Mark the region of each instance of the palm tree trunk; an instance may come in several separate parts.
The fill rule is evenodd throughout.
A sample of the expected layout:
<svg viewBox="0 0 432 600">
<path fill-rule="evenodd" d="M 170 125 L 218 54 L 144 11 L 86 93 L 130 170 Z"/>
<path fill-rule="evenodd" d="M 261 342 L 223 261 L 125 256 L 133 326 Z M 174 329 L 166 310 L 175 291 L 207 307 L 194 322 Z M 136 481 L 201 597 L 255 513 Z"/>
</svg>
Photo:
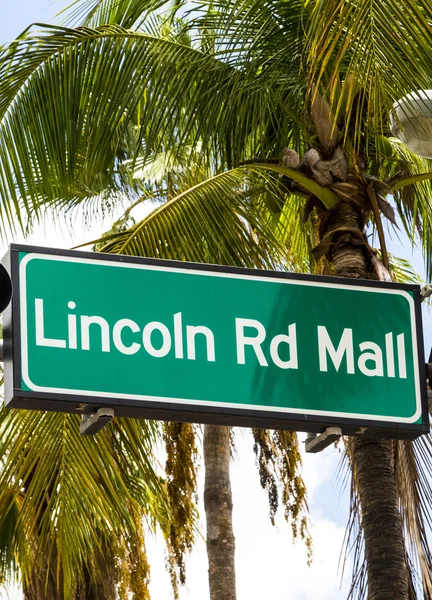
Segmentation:
<svg viewBox="0 0 432 600">
<path fill-rule="evenodd" d="M 114 586 L 107 590 L 107 586 L 102 584 L 96 584 L 90 581 L 85 589 L 78 592 L 76 596 L 75 595 L 76 600 L 113 600 L 117 597 L 116 592 L 116 587 Z"/>
<path fill-rule="evenodd" d="M 49 582 L 45 587 L 45 582 L 41 579 L 38 583 L 34 582 L 28 587 L 23 589 L 23 596 L 24 600 L 64 600 L 63 594 L 53 585 Z"/>
<path fill-rule="evenodd" d="M 63 592 L 57 587 L 53 581 L 49 581 L 45 587 L 45 581 L 41 578 L 38 582 L 34 582 L 30 586 L 23 589 L 23 596 L 24 600 L 64 600 Z M 82 589 L 75 595 L 76 600 L 110 600 L 116 598 L 116 591 L 115 587 L 112 588 L 111 593 L 107 596 L 107 586 L 95 584 L 91 583 L 88 588 Z"/>
<path fill-rule="evenodd" d="M 232 511 L 233 505 L 229 471 L 230 455 L 230 427 L 215 425 L 206 425 L 204 429 L 204 447 L 205 481 L 204 499 L 207 527 L 207 549 L 209 569 L 210 600 L 236 600 L 235 563 L 235 543 L 232 525 Z"/>
<path fill-rule="evenodd" d="M 61 577 L 58 579 L 54 567 L 48 563 L 48 558 L 52 549 L 46 547 L 44 550 L 44 568 L 31 573 L 31 580 L 23 585 L 23 594 L 24 600 L 64 600 L 63 587 Z"/>
<path fill-rule="evenodd" d="M 368 600 L 409 600 L 409 581 L 401 516 L 399 512 L 392 459 L 392 441 L 359 437 L 354 438 L 353 464 L 361 507 L 361 517 L 364 534 L 368 582 Z M 367 278 L 366 261 L 364 251 L 364 245 L 360 244 L 346 232 L 342 231 L 333 237 L 334 247 L 332 255 L 336 276 Z M 360 214 L 350 205 L 342 203 L 335 213 L 328 225 L 328 231 L 339 228 L 353 228 L 363 232 Z"/>
<path fill-rule="evenodd" d="M 364 533 L 368 580 L 368 600 L 409 600 L 409 584 L 401 517 L 397 507 L 397 497 L 391 455 L 391 441 L 357 437 L 354 441 L 354 467 L 356 471 L 358 490 L 361 505 L 362 523 Z"/>
<path fill-rule="evenodd" d="M 116 596 L 116 582 L 114 577 L 115 563 L 115 557 L 105 549 L 105 552 L 101 552 L 97 567 L 99 571 L 100 582 L 97 583 L 93 581 L 89 570 L 90 566 L 84 568 L 82 575 L 82 579 L 73 597 L 77 600 L 115 600 Z M 65 600 L 65 596 L 63 592 L 63 582 L 61 576 L 59 578 L 56 567 L 56 560 L 47 565 L 43 570 L 32 573 L 32 579 L 28 584 L 23 586 L 23 594 L 24 600 Z M 48 564 L 49 549 L 45 549 L 46 556 Z"/>
</svg>

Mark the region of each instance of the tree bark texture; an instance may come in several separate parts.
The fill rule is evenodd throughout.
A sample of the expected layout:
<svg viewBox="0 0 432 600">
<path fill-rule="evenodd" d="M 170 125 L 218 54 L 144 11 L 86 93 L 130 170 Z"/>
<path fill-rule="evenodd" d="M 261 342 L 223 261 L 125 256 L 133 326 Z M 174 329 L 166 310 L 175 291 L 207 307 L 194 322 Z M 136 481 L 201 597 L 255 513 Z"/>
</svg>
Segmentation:
<svg viewBox="0 0 432 600">
<path fill-rule="evenodd" d="M 354 439 L 353 465 L 355 472 L 361 509 L 361 520 L 364 533 L 368 588 L 368 600 L 409 600 L 409 581 L 401 516 L 398 509 L 398 502 L 392 458 L 392 441 L 359 436 Z M 357 229 L 363 234 L 363 226 L 361 214 L 351 205 L 342 202 L 327 225 L 329 231 L 341 228 L 341 232 L 335 234 L 333 241 L 332 258 L 337 276 L 348 277 L 367 278 L 367 263 L 363 244 L 359 243 L 359 237 L 346 232 L 349 228 Z"/>
<path fill-rule="evenodd" d="M 409 584 L 401 517 L 397 505 L 397 499 L 391 453 L 391 441 L 359 437 L 354 439 L 354 455 L 359 497 L 361 505 L 362 524 L 364 533 L 368 580 L 368 600 L 407 600 L 409 596 Z"/>
<path fill-rule="evenodd" d="M 23 589 L 23 596 L 24 600 L 64 600 L 65 596 L 61 590 L 59 590 L 54 580 L 50 578 L 47 584 L 45 580 L 41 578 L 37 581 L 32 582 L 28 587 Z M 89 586 L 84 589 L 80 589 L 74 597 L 78 600 L 110 600 L 116 598 L 116 591 L 115 586 L 107 592 L 107 585 L 99 585 L 91 583 Z"/>
<path fill-rule="evenodd" d="M 341 203 L 337 209 L 333 211 L 328 223 L 326 223 L 326 231 L 321 233 L 331 233 L 333 230 L 338 232 L 334 234 L 332 248 L 332 260 L 335 270 L 335 274 L 340 277 L 363 278 L 367 278 L 367 269 L 363 243 L 360 238 L 363 234 L 363 227 L 361 214 L 352 206 L 346 203 Z M 359 235 L 358 237 L 349 232 L 348 230 L 358 231 Z"/>
<path fill-rule="evenodd" d="M 54 581 L 52 581 L 50 577 L 48 583 L 42 578 L 37 581 L 33 581 L 28 587 L 23 588 L 23 596 L 24 600 L 64 600 L 64 594 L 59 590 L 57 588 Z"/>
<path fill-rule="evenodd" d="M 99 574 L 103 580 L 98 582 L 93 581 L 89 572 L 88 569 L 85 569 L 84 576 L 84 582 L 79 587 L 75 595 L 76 600 L 115 600 L 117 596 L 116 591 L 116 583 L 112 572 L 112 568 L 113 557 L 109 556 L 105 565 L 102 561 L 98 561 L 101 572 Z"/>
<path fill-rule="evenodd" d="M 101 553 L 98 563 L 99 575 L 101 579 L 100 583 L 95 583 L 92 579 L 89 571 L 86 567 L 82 574 L 83 582 L 78 585 L 78 588 L 73 596 L 77 600 L 115 600 L 116 596 L 116 583 L 113 575 L 114 563 L 114 557 L 106 553 Z M 48 564 L 42 571 L 35 571 L 30 582 L 23 586 L 23 594 L 24 600 L 65 600 L 65 596 L 63 592 L 63 583 L 61 575 L 59 581 L 57 577 L 56 562 L 54 559 L 49 566 Z M 50 551 L 46 548 L 47 559 Z"/>
<path fill-rule="evenodd" d="M 56 573 L 51 569 L 45 568 L 42 572 L 39 571 L 33 575 L 31 581 L 26 584 L 28 585 L 23 585 L 23 596 L 24 600 L 64 600 L 64 596 L 61 583 L 59 586 L 56 577 Z"/>
<path fill-rule="evenodd" d="M 230 457 L 230 427 L 215 425 L 206 425 L 204 429 L 204 447 L 205 481 L 204 499 L 207 527 L 207 550 L 209 566 L 209 576 L 210 600 L 236 600 L 235 561 L 235 543 L 232 525 L 232 511 L 233 505 L 229 471 Z"/>
</svg>

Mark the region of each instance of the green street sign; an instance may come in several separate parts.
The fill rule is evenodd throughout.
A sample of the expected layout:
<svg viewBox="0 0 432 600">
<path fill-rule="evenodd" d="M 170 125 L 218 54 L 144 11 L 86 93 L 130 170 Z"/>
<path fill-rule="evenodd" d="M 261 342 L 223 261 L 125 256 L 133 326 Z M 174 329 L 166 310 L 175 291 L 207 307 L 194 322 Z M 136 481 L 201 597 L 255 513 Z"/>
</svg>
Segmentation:
<svg viewBox="0 0 432 600">
<path fill-rule="evenodd" d="M 82 413 L 101 406 L 114 407 L 116 415 L 315 431 L 334 425 L 346 432 L 412 438 L 428 431 L 427 406 L 418 286 L 322 277 L 37 248 L 13 245 L 4 262 L 12 278 L 13 300 L 5 316 L 5 360 L 6 406 Z"/>
</svg>

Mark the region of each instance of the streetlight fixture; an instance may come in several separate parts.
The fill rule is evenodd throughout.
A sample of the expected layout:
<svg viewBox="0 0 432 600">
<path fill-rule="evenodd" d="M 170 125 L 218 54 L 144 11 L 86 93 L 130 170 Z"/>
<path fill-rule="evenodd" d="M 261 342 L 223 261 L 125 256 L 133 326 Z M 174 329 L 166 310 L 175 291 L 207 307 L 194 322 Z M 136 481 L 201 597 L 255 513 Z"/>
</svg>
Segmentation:
<svg viewBox="0 0 432 600">
<path fill-rule="evenodd" d="M 391 127 L 392 134 L 405 144 L 413 153 L 426 158 L 432 158 L 432 90 L 418 90 L 407 95 L 393 104 L 393 110 L 390 115 Z"/>
</svg>

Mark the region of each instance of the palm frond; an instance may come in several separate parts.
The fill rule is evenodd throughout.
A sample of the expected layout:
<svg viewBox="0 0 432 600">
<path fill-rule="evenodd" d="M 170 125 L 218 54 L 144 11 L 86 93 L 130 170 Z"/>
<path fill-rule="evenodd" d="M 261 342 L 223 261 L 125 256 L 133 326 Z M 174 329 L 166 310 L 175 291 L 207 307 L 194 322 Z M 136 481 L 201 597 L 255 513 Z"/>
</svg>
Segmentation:
<svg viewBox="0 0 432 600">
<path fill-rule="evenodd" d="M 386 135 L 389 131 L 389 112 L 394 102 L 413 90 L 430 89 L 432 81 L 432 73 L 430 69 L 431 49 L 427 42 L 431 32 L 432 9 L 429 4 L 421 0 L 389 0 L 383 3 L 379 0 L 346 2 L 342 0 L 331 2 L 320 0 L 313 4 L 310 25 L 306 33 L 309 43 L 309 76 L 311 81 L 321 84 L 327 91 L 334 114 L 343 117 L 352 137 L 357 148 L 373 132 Z"/>
<path fill-rule="evenodd" d="M 392 280 L 398 283 L 409 284 L 416 284 L 423 283 L 422 279 L 415 269 L 411 264 L 409 260 L 389 254 L 389 268 L 392 276 Z"/>
<path fill-rule="evenodd" d="M 334 209 L 340 202 L 340 198 L 331 190 L 320 185 L 297 170 L 278 165 L 270 165 L 257 163 L 253 163 L 249 166 L 258 170 L 272 171 L 292 179 L 302 186 L 313 195 L 320 199 L 326 209 Z"/>
<path fill-rule="evenodd" d="M 52 562 L 54 574 L 61 567 L 61 577 L 56 584 L 64 587 L 65 597 L 72 597 L 74 589 L 85 571 L 84 566 L 97 562 L 102 540 L 115 530 L 118 539 L 133 540 L 143 511 L 149 516 L 149 523 L 159 522 L 162 526 L 166 526 L 168 510 L 164 488 L 151 459 L 151 450 L 156 434 L 156 425 L 146 421 L 117 423 L 93 439 L 83 438 L 79 433 L 79 417 L 73 415 L 7 410 L 0 411 L 1 453 L 4 458 L 0 475 L 0 510 L 3 530 L 19 501 L 18 517 L 13 532 L 12 551 L 24 582 L 29 583 Z M 3 563 L 6 575 L 11 564 L 9 560 Z M 99 573 L 95 572 L 92 576 L 97 579 Z"/>
<path fill-rule="evenodd" d="M 314 93 L 320 93 L 334 116 L 329 151 L 342 142 L 345 154 L 363 176 L 367 172 L 393 186 L 396 206 L 412 242 L 419 234 L 430 271 L 432 266 L 431 182 L 418 175 L 432 172 L 432 164 L 410 155 L 407 149 L 393 140 L 388 156 L 378 143 L 389 135 L 389 112 L 394 101 L 418 88 L 432 88 L 430 36 L 432 8 L 425 0 L 334 0 L 270 0 L 214 1 L 193 6 L 179 0 L 169 5 L 157 0 L 84 0 L 71 16 L 84 27 L 32 29 L 0 53 L 0 219 L 10 221 L 22 205 L 31 216 L 44 203 L 57 202 L 57 207 L 69 207 L 93 197 L 98 203 L 123 193 L 134 198 L 149 197 L 167 201 L 142 220 L 126 230 L 127 220 L 117 223 L 110 235 L 102 239 L 104 251 L 263 268 L 311 269 L 310 254 L 317 228 L 303 200 L 289 194 L 284 177 L 299 181 L 301 173 L 263 164 L 233 168 L 245 161 L 280 160 L 284 146 L 292 146 L 302 156 L 306 148 L 324 145 L 313 108 Z M 37 534 L 38 543 L 59 537 L 70 546 L 61 550 L 68 583 L 87 555 L 97 565 L 98 537 L 94 531 L 113 528 L 136 533 L 137 502 L 143 502 L 155 519 L 159 478 L 151 479 L 151 490 L 142 476 L 149 466 L 139 446 L 140 428 L 134 424 L 108 430 L 94 446 L 77 443 L 74 417 L 22 417 L 16 432 L 4 416 L 0 422 L 5 444 L 4 494 L 0 489 L 0 505 L 9 516 L 25 490 L 20 510 L 22 529 L 15 551 L 20 561 L 33 550 L 27 546 L 28 532 Z M 421 575 L 411 583 L 430 596 L 430 554 L 425 533 L 430 524 L 430 490 L 424 479 L 430 475 L 430 447 L 416 444 L 395 443 L 395 467 L 401 510 L 408 533 L 408 564 Z M 366 594 L 362 553 L 361 512 L 353 479 L 352 509 L 354 517 L 347 530 L 355 539 L 355 573 L 352 594 Z M 200 175 L 177 172 L 171 177 L 169 161 L 176 165 L 187 147 L 203 166 Z M 334 192 L 305 178 L 299 183 L 328 208 L 336 207 Z M 72 530 L 72 514 L 82 514 L 86 532 Z M 148 159 L 165 156 L 158 173 L 149 172 Z M 85 481 L 86 488 L 81 496 L 73 486 L 71 473 Z M 96 498 L 97 485 L 107 486 L 107 505 Z M 413 275 L 404 263 L 395 269 L 402 279 Z M 124 493 L 125 503 L 110 510 L 118 493 Z M 22 434 L 16 448 L 6 445 Z M 73 464 L 69 447 L 77 454 Z M 398 188 L 403 179 L 411 184 Z M 183 21 L 175 22 L 177 10 Z"/>
<path fill-rule="evenodd" d="M 405 145 L 394 138 L 390 138 L 394 153 L 393 159 L 386 167 L 389 185 L 392 190 L 398 213 L 409 239 L 415 244 L 417 234 L 421 243 L 426 263 L 427 276 L 429 277 L 432 271 L 432 183 L 430 177 L 416 177 L 432 172 L 432 161 L 413 154 Z M 412 181 L 409 185 L 398 186 L 399 182 L 405 182 Z"/>
<path fill-rule="evenodd" d="M 243 167 L 217 175 L 181 193 L 152 212 L 128 231 L 116 235 L 101 249 L 106 252 L 201 262 L 211 262 L 230 265 L 239 265 L 262 268 L 274 268 L 279 264 L 284 252 L 274 233 L 270 222 L 265 226 L 262 203 L 255 203 L 255 198 L 260 196 L 264 190 L 273 194 L 280 203 L 280 192 L 277 179 L 254 170 Z"/>
<path fill-rule="evenodd" d="M 412 580 L 417 584 L 419 597 L 425 600 L 432 600 L 432 554 L 428 538 L 432 529 L 432 488 L 431 484 L 432 474 L 432 437 L 424 436 L 413 442 L 407 441 L 400 441 L 394 442 L 395 463 L 395 477 L 400 501 L 401 513 L 407 537 L 407 550 L 413 573 Z"/>
<path fill-rule="evenodd" d="M 273 218 L 275 230 L 275 235 L 285 249 L 283 264 L 288 271 L 303 273 L 307 273 L 316 272 L 316 264 L 312 257 L 312 250 L 317 244 L 317 235 L 314 222 L 310 219 L 305 220 L 305 208 L 307 204 L 306 200 L 291 196 L 287 198 L 282 207 L 281 211 L 276 214 Z"/>
<path fill-rule="evenodd" d="M 245 146 L 255 150 L 269 133 L 268 127 L 274 117 L 277 101 L 266 81 L 260 81 L 254 70 L 242 71 L 212 56 L 166 38 L 157 38 L 111 25 L 93 29 L 83 28 L 73 29 L 46 27 L 37 35 L 27 35 L 2 52 L 0 59 L 0 194 L 3 199 L 11 199 L 17 209 L 20 196 L 28 213 L 34 211 L 45 201 L 71 202 L 98 195 L 108 188 L 118 187 L 117 167 L 119 155 L 124 154 L 123 143 L 131 123 L 136 129 L 135 148 L 126 149 L 133 156 L 143 144 L 146 152 L 154 152 L 173 145 L 179 146 L 186 139 L 204 147 L 219 148 L 218 154 L 230 162 L 236 162 L 243 156 Z M 11 220 L 10 204 L 4 202 L 4 214 Z"/>
<path fill-rule="evenodd" d="M 108 24 L 116 24 L 129 29 L 130 28 L 138 29 L 144 20 L 150 16 L 152 12 L 156 11 L 160 12 L 165 5 L 168 9 L 169 3 L 165 0 L 75 0 L 63 11 L 65 14 L 65 20 L 69 26 L 74 26 L 78 25 L 92 28 Z"/>
<path fill-rule="evenodd" d="M 22 496 L 13 494 L 10 490 L 11 498 L 4 503 L 10 508 L 2 516 L 0 524 L 0 584 L 2 585 L 10 583 L 18 578 L 19 570 L 19 565 L 17 562 L 15 552 L 15 541 L 17 538 L 23 540 L 25 537 L 19 529 L 22 525 L 20 519 L 20 508 L 22 500 Z"/>
</svg>

